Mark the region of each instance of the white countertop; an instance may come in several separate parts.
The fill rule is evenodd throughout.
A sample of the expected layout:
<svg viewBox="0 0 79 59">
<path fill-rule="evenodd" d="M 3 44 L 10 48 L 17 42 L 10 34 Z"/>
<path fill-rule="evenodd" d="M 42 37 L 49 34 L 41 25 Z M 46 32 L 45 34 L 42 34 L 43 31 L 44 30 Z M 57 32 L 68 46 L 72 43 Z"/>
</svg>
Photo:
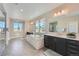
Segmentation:
<svg viewBox="0 0 79 59">
<path fill-rule="evenodd" d="M 54 32 L 49 33 L 51 32 L 44 34 L 46 35 L 53 36 L 63 38 L 74 40 L 78 40 L 79 42 L 79 34 L 76 34 L 76 38 L 68 38 L 66 34 L 68 33 L 64 33 Z"/>
</svg>

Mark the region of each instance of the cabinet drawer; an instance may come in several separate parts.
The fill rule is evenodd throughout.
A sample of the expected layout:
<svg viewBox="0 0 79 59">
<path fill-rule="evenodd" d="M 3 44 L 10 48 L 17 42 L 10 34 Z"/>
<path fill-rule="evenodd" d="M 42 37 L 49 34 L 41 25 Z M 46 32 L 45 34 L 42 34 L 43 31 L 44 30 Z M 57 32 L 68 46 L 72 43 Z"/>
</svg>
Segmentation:
<svg viewBox="0 0 79 59">
<path fill-rule="evenodd" d="M 73 44 L 71 45 L 79 46 L 79 41 L 71 40 L 67 40 L 67 44 Z"/>
<path fill-rule="evenodd" d="M 75 46 L 75 45 L 68 44 L 67 47 L 68 48 L 69 48 L 79 51 L 79 46 Z"/>
<path fill-rule="evenodd" d="M 67 52 L 67 56 L 79 56 L 79 54 L 71 53 L 72 52 Z"/>
<path fill-rule="evenodd" d="M 79 51 L 71 48 L 67 48 L 67 52 L 69 52 L 73 54 L 79 54 Z"/>
</svg>

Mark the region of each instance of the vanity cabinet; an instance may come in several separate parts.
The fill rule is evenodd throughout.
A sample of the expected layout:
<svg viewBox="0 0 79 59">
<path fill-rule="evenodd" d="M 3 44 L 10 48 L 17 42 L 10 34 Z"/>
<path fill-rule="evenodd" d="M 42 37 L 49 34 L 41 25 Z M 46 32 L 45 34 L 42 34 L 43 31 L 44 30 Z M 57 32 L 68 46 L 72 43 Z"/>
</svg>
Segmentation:
<svg viewBox="0 0 79 59">
<path fill-rule="evenodd" d="M 64 56 L 79 56 L 79 41 L 71 39 L 63 38 L 53 36 L 45 35 L 44 38 L 44 45 L 45 47 L 54 51 Z"/>
<path fill-rule="evenodd" d="M 67 42 L 66 46 L 67 44 L 67 55 L 72 56 L 79 56 L 79 41 L 71 40 L 67 39 L 66 42 Z"/>
<path fill-rule="evenodd" d="M 66 53 L 65 48 L 65 40 L 64 40 L 61 38 L 56 37 L 52 36 L 49 36 L 45 35 L 44 38 L 44 43 L 45 47 L 53 50 L 58 53 L 62 55 L 66 55 L 66 54 L 65 51 Z"/>
</svg>

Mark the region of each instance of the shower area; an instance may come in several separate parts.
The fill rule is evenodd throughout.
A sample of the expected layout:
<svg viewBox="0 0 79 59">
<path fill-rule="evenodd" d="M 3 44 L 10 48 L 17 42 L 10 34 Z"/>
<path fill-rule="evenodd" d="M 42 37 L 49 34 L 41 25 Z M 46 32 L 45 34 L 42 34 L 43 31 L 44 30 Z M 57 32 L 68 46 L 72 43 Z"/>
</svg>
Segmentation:
<svg viewBox="0 0 79 59">
<path fill-rule="evenodd" d="M 6 14 L 2 4 L 0 4 L 0 57 L 5 49 L 6 45 Z"/>
</svg>

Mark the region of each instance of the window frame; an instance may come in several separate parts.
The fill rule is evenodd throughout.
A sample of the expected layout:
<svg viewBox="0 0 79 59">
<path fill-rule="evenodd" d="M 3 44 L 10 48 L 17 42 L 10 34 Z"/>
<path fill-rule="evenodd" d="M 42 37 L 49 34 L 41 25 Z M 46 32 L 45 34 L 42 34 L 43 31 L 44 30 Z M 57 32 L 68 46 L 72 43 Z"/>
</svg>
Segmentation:
<svg viewBox="0 0 79 59">
<path fill-rule="evenodd" d="M 35 25 L 35 32 L 37 33 L 45 33 L 45 22 L 45 18 L 41 18 L 40 20 L 36 20 Z M 44 26 L 44 30 L 43 28 L 44 31 L 42 32 L 41 31 L 42 27 L 41 29 L 42 25 L 41 27 L 41 22 L 42 22 Z M 37 30 L 36 25 L 37 23 L 39 27 L 38 28 L 38 32 L 36 32 Z M 43 22 L 44 22 L 44 23 L 43 23 Z"/>
<path fill-rule="evenodd" d="M 24 23 L 22 22 L 16 21 L 18 22 L 14 21 L 13 24 L 13 31 L 16 31 L 14 32 L 18 31 L 22 31 L 23 29 L 23 27 Z M 16 27 L 14 29 L 14 26 L 16 23 Z M 21 24 L 21 28 L 20 26 Z"/>
<path fill-rule="evenodd" d="M 0 32 L 4 32 L 5 26 L 5 21 L 4 20 L 0 20 L 1 23 L 2 21 L 2 25 L 0 22 L 1 25 L 0 26 Z"/>
</svg>

